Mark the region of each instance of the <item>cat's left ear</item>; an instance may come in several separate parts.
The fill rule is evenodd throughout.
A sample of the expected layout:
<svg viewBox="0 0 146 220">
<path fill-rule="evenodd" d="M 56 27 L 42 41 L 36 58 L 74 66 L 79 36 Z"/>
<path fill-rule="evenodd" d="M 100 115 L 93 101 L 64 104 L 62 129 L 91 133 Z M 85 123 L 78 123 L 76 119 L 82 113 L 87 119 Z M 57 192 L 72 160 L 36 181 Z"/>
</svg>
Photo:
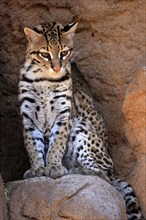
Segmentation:
<svg viewBox="0 0 146 220">
<path fill-rule="evenodd" d="M 68 39 L 72 39 L 74 36 L 76 29 L 78 25 L 78 22 L 74 22 L 76 23 L 72 23 L 68 25 L 64 26 L 63 30 L 62 31 L 63 35 L 65 35 Z"/>
<path fill-rule="evenodd" d="M 25 27 L 24 30 L 24 32 L 27 38 L 30 43 L 35 42 L 40 40 L 42 36 L 32 29 L 27 27 Z"/>
</svg>

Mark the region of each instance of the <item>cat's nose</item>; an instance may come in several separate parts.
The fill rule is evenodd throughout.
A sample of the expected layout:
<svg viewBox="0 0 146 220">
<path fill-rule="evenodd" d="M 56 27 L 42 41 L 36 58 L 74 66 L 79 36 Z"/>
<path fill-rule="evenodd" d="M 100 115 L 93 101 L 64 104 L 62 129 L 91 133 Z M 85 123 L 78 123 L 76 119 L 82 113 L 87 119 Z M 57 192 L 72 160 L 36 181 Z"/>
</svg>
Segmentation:
<svg viewBox="0 0 146 220">
<path fill-rule="evenodd" d="M 53 69 L 55 72 L 59 72 L 61 68 L 59 67 L 61 66 L 54 66 Z"/>
</svg>

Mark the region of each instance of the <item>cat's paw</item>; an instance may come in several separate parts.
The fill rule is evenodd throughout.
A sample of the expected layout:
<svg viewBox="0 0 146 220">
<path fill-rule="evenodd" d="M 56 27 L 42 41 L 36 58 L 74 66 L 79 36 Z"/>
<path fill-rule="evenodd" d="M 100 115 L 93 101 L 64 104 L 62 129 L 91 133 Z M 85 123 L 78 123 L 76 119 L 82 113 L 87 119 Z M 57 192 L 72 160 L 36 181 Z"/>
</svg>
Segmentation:
<svg viewBox="0 0 146 220">
<path fill-rule="evenodd" d="M 68 171 L 64 166 L 60 165 L 58 166 L 47 166 L 45 169 L 45 176 L 47 176 L 53 178 L 53 179 L 58 178 L 60 177 L 68 174 Z"/>
<path fill-rule="evenodd" d="M 38 167 L 40 168 L 35 169 L 37 168 L 32 168 L 26 171 L 23 176 L 23 179 L 26 179 L 34 177 L 40 177 L 45 175 L 45 168 L 43 167 Z"/>
</svg>

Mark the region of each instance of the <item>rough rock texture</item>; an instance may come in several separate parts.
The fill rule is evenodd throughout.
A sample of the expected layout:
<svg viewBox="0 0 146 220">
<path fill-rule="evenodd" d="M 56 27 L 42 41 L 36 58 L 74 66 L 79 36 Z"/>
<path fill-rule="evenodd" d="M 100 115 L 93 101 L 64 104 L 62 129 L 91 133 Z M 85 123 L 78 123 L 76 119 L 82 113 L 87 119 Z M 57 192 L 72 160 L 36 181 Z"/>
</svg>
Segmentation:
<svg viewBox="0 0 146 220">
<path fill-rule="evenodd" d="M 38 220 L 60 220 L 64 219 L 81 220 L 112 220 L 116 219 L 121 220 L 126 220 L 125 207 L 124 202 L 122 198 L 116 190 L 108 183 L 101 179 L 97 177 L 90 176 L 72 175 L 68 175 L 56 180 L 51 179 L 47 177 L 28 179 L 29 180 L 11 182 L 7 185 L 8 189 L 10 198 L 9 202 L 10 218 L 12 220 L 29 220 L 33 219 Z"/>
<path fill-rule="evenodd" d="M 7 220 L 7 208 L 6 203 L 4 190 L 4 186 L 3 181 L 1 175 L 0 176 L 0 220 Z"/>
<path fill-rule="evenodd" d="M 100 0 L 75 0 L 71 1 L 67 0 L 29 0 L 1 0 L 0 19 L 2 21 L 0 25 L 0 57 L 1 61 L 0 65 L 1 85 L 2 90 L 0 102 L 1 122 L 1 144 L 0 157 L 2 174 L 5 181 L 10 180 L 21 179 L 24 172 L 29 166 L 28 159 L 23 144 L 22 132 L 17 99 L 17 86 L 19 71 L 20 67 L 24 61 L 26 45 L 27 42 L 24 36 L 23 29 L 26 26 L 32 27 L 41 22 L 45 22 L 57 20 L 65 24 L 74 20 L 78 20 L 79 24 L 75 40 L 75 49 L 78 53 L 75 61 L 84 78 L 88 83 L 92 94 L 97 102 L 97 106 L 99 110 L 103 115 L 105 119 L 109 133 L 110 153 L 113 158 L 117 175 L 131 182 L 136 190 L 146 217 L 146 205 L 144 205 L 144 200 L 146 196 L 144 192 L 145 176 L 144 172 L 145 164 L 145 133 L 139 128 L 143 128 L 145 103 L 144 100 L 144 90 L 141 90 L 141 84 L 144 85 L 143 68 L 144 64 L 145 42 L 145 0 Z M 137 79 L 140 80 L 138 85 Z"/>
<path fill-rule="evenodd" d="M 137 160 L 133 169 L 130 176 L 129 181 L 134 186 L 138 196 L 141 202 L 142 207 L 146 207 L 146 72 L 142 71 L 141 72 L 137 72 L 134 79 L 130 85 L 129 85 L 122 109 L 125 117 L 125 124 L 124 126 L 125 130 L 125 134 L 131 145 L 134 151 L 137 155 Z M 146 210 L 143 210 L 145 214 L 146 217 Z"/>
</svg>

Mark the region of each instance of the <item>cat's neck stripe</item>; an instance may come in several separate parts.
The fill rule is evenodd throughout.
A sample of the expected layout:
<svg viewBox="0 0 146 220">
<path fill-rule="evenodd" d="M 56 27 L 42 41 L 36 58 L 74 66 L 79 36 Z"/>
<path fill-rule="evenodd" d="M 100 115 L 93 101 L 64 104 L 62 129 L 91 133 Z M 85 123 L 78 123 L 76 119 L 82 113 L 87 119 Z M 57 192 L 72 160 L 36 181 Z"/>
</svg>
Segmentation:
<svg viewBox="0 0 146 220">
<path fill-rule="evenodd" d="M 42 77 L 32 80 L 34 79 L 30 79 L 28 78 L 24 75 L 22 76 L 22 80 L 20 81 L 24 81 L 29 83 L 38 82 L 45 81 L 56 82 L 60 82 L 70 79 L 70 75 L 68 71 L 66 74 L 67 75 L 65 75 L 60 78 L 54 79 Z"/>
</svg>

